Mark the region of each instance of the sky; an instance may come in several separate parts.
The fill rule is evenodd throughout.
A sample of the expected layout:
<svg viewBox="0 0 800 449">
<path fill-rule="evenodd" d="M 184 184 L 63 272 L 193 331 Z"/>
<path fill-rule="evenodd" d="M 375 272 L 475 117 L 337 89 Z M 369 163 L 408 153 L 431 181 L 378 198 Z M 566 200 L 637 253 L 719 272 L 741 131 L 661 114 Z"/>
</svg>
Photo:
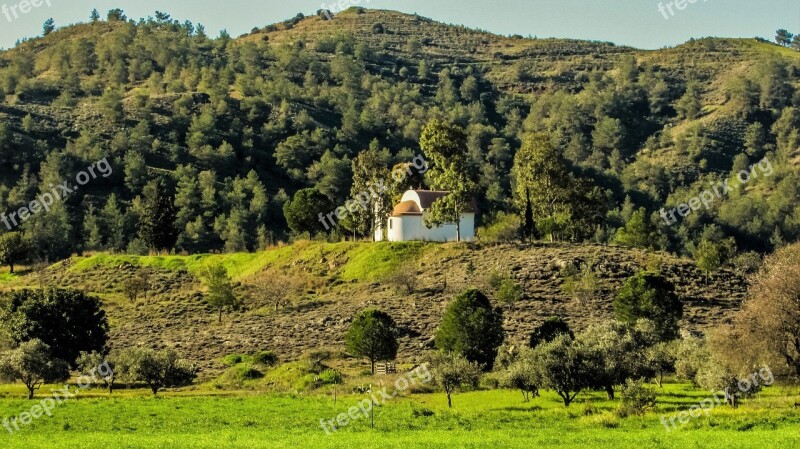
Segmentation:
<svg viewBox="0 0 800 449">
<path fill-rule="evenodd" d="M 465 25 L 504 35 L 519 34 L 525 36 L 572 38 L 607 41 L 644 49 L 654 49 L 681 44 L 693 37 L 762 37 L 772 40 L 778 27 L 800 33 L 800 0 L 477 0 L 340 0 L 347 5 L 415 13 L 441 22 Z M 293 17 L 299 12 L 310 15 L 323 6 L 335 12 L 339 0 L 42 0 L 0 0 L 0 48 L 11 48 L 19 38 L 40 35 L 44 20 L 53 17 L 57 26 L 87 21 L 91 10 L 96 7 L 104 18 L 107 10 L 117 7 L 123 9 L 129 18 L 148 17 L 158 10 L 171 14 L 173 18 L 204 24 L 209 35 L 215 35 L 224 28 L 233 36 L 244 34 L 252 29 Z M 24 13 L 20 12 L 25 2 L 36 2 L 42 5 Z"/>
</svg>

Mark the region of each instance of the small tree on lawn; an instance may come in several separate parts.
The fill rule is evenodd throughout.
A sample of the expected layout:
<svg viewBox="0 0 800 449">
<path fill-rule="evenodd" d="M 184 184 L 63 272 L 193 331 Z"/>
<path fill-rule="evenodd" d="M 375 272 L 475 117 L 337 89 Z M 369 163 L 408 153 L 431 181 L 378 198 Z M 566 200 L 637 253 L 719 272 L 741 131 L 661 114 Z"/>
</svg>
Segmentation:
<svg viewBox="0 0 800 449">
<path fill-rule="evenodd" d="M 433 356 L 430 362 L 432 369 L 432 376 L 435 383 L 442 387 L 447 396 L 448 407 L 452 408 L 452 402 L 451 395 L 457 389 L 472 388 L 476 388 L 479 383 L 482 369 L 476 362 L 471 362 L 462 356 L 451 352 L 442 352 Z"/>
<path fill-rule="evenodd" d="M 567 335 L 558 335 L 552 342 L 542 344 L 535 348 L 533 358 L 537 373 L 536 377 L 540 387 L 553 390 L 563 399 L 565 406 L 569 406 L 580 392 L 589 386 L 592 375 L 589 371 L 589 366 L 585 352 L 576 342 Z"/>
<path fill-rule="evenodd" d="M 239 304 L 239 300 L 234 293 L 231 281 L 224 266 L 220 265 L 213 265 L 204 269 L 201 275 L 208 289 L 206 296 L 207 303 L 218 311 L 218 322 L 221 323 L 223 311 L 225 309 L 233 310 L 237 308 Z"/>
<path fill-rule="evenodd" d="M 504 331 L 502 327 L 502 312 L 498 309 L 493 308 L 487 297 L 481 292 L 475 289 L 470 289 L 458 295 L 448 307 L 436 334 L 435 343 L 438 349 L 459 354 L 487 369 L 491 370 L 496 357 L 498 348 L 504 339 Z"/>
<path fill-rule="evenodd" d="M 51 383 L 63 381 L 69 378 L 69 369 L 67 363 L 63 360 L 51 358 L 50 347 L 37 338 L 20 344 L 18 348 L 7 352 L 0 357 L 0 379 L 11 382 L 21 381 L 28 390 L 28 399 L 33 399 L 35 391 L 45 383 Z"/>
<path fill-rule="evenodd" d="M 398 350 L 397 331 L 394 320 L 387 313 L 373 309 L 368 309 L 359 313 L 353 321 L 345 337 L 348 350 L 354 356 L 370 359 L 372 373 L 374 374 L 376 361 L 395 359 Z"/>
<path fill-rule="evenodd" d="M 516 358 L 506 369 L 501 379 L 502 386 L 506 388 L 520 390 L 523 396 L 524 402 L 529 402 L 531 396 L 535 397 L 539 395 L 538 390 L 538 381 L 536 369 L 533 363 L 533 354 L 531 349 L 523 346 L 519 348 L 518 354 L 516 354 Z"/>
<path fill-rule="evenodd" d="M 125 354 L 127 375 L 131 379 L 141 381 L 146 383 L 155 396 L 162 388 L 173 388 L 191 385 L 196 377 L 196 368 L 180 358 L 176 351 L 169 349 L 158 351 L 150 349 L 134 349 Z"/>
<path fill-rule="evenodd" d="M 114 383 L 116 376 L 116 354 L 112 353 L 106 356 L 101 353 L 96 351 L 88 352 L 80 352 L 77 362 L 77 366 L 81 374 L 91 379 L 95 378 L 101 381 L 104 386 L 108 389 L 109 394 L 113 393 Z"/>
</svg>

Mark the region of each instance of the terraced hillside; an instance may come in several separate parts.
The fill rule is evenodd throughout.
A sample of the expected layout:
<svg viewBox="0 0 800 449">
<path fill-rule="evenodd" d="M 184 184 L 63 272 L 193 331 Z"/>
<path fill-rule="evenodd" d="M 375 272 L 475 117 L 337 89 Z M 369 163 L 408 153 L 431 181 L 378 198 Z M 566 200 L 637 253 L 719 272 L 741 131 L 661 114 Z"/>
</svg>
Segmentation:
<svg viewBox="0 0 800 449">
<path fill-rule="evenodd" d="M 342 337 L 352 316 L 363 307 L 377 306 L 392 314 L 402 329 L 400 359 L 410 360 L 432 346 L 434 333 L 449 299 L 468 286 L 486 288 L 486 275 L 494 270 L 511 273 L 524 288 L 524 299 L 505 315 L 505 327 L 512 339 L 523 342 L 536 324 L 553 315 L 563 316 L 578 330 L 597 320 L 612 316 L 611 304 L 616 290 L 626 278 L 644 267 L 658 268 L 673 281 L 686 306 L 682 327 L 688 331 L 701 331 L 725 320 L 739 305 L 746 292 L 746 280 L 724 270 L 706 279 L 689 261 L 608 246 L 556 244 L 481 246 L 461 244 L 388 244 L 349 243 L 331 244 L 305 242 L 255 254 L 199 256 L 142 257 L 101 255 L 69 259 L 42 272 L 4 283 L 4 289 L 40 283 L 85 289 L 102 297 L 112 325 L 112 346 L 121 347 L 136 345 L 177 347 L 203 368 L 205 377 L 221 371 L 218 359 L 224 355 L 270 349 L 289 360 L 308 350 L 323 347 L 343 349 Z M 215 314 L 203 301 L 202 284 L 195 275 L 206 263 L 223 263 L 237 282 L 239 294 L 248 298 L 245 310 L 226 316 L 220 325 Z M 304 295 L 276 313 L 267 298 L 252 297 L 247 293 L 254 274 L 272 268 L 307 277 L 309 286 Z M 564 267 L 589 262 L 599 282 L 595 298 L 582 304 L 562 291 Z M 153 290 L 146 299 L 131 305 L 121 292 L 121 283 L 145 265 L 153 270 Z M 392 274 L 408 265 L 417 271 L 411 295 L 391 282 Z"/>
</svg>

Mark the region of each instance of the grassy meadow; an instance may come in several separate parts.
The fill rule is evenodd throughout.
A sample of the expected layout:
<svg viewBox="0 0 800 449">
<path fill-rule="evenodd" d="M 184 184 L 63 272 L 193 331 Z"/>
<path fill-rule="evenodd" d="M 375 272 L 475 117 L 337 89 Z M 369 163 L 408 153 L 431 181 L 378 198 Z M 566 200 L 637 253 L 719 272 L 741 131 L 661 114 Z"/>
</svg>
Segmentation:
<svg viewBox="0 0 800 449">
<path fill-rule="evenodd" d="M 583 392 L 572 406 L 565 408 L 556 394 L 547 392 L 525 404 L 519 391 L 485 390 L 455 394 L 450 411 L 443 393 L 410 394 L 396 398 L 375 409 L 375 429 L 363 415 L 330 436 L 321 429 L 320 419 L 331 420 L 367 396 L 339 393 L 335 407 L 331 392 L 308 394 L 266 394 L 249 391 L 215 392 L 205 387 L 162 393 L 156 399 L 143 390 L 120 390 L 111 395 L 99 390 L 88 390 L 54 409 L 52 417 L 43 416 L 13 435 L 3 432 L 0 442 L 4 448 L 189 448 L 335 448 L 368 447 L 399 448 L 481 448 L 490 447 L 519 448 L 540 447 L 563 448 L 583 447 L 625 449 L 664 448 L 733 448 L 798 447 L 800 441 L 800 411 L 793 407 L 798 389 L 774 386 L 736 410 L 724 405 L 668 433 L 659 418 L 688 408 L 711 395 L 685 384 L 672 383 L 660 390 L 658 409 L 645 415 L 621 418 L 615 414 L 618 402 L 607 400 L 602 392 Z M 0 413 L 4 417 L 16 416 L 36 403 L 22 399 L 24 391 L 18 386 L 3 386 Z M 50 389 L 45 386 L 36 397 L 45 398 Z"/>
</svg>

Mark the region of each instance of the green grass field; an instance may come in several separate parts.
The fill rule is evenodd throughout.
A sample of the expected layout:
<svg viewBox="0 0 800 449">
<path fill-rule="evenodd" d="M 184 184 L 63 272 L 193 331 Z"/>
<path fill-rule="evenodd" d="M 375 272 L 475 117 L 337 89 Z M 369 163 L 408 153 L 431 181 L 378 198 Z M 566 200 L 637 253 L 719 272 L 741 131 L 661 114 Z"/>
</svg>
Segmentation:
<svg viewBox="0 0 800 449">
<path fill-rule="evenodd" d="M 454 395 L 454 408 L 448 411 L 444 393 L 416 394 L 387 401 L 385 405 L 376 409 L 374 430 L 362 414 L 345 428 L 329 435 L 320 426 L 320 419 L 332 419 L 363 399 L 364 395 L 340 394 L 335 408 L 331 395 L 260 395 L 243 392 L 210 393 L 201 389 L 167 393 L 157 398 L 150 397 L 144 390 L 121 390 L 110 396 L 94 389 L 55 408 L 52 417 L 44 416 L 12 435 L 4 431 L 0 438 L 0 447 L 9 448 L 280 448 L 345 448 L 360 447 L 403 448 L 528 448 L 532 447 L 640 449 L 659 448 L 783 448 L 800 447 L 800 412 L 793 407 L 796 390 L 773 386 L 735 411 L 724 405 L 668 433 L 660 421 L 660 416 L 686 409 L 711 395 L 682 384 L 666 385 L 659 398 L 658 410 L 641 417 L 618 418 L 613 412 L 617 403 L 606 400 L 603 393 L 582 393 L 572 406 L 564 408 L 557 396 L 549 391 L 525 404 L 519 392 L 499 390 L 470 392 Z M 9 417 L 30 409 L 34 402 L 21 399 L 22 389 L 15 386 L 3 388 L 6 399 L 0 399 L 0 416 Z M 49 390 L 44 387 L 37 397 L 44 398 Z"/>
</svg>

